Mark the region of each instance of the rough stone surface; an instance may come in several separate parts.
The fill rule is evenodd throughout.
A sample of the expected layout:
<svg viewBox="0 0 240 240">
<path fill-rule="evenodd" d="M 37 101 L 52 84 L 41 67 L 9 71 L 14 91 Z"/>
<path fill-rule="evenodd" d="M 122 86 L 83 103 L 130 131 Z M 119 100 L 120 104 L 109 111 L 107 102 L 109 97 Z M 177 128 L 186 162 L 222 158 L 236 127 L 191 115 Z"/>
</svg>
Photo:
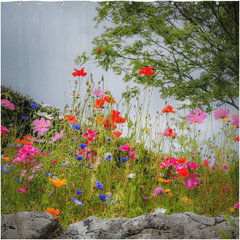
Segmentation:
<svg viewBox="0 0 240 240">
<path fill-rule="evenodd" d="M 49 214 L 44 212 L 35 211 L 31 212 L 18 212 L 14 214 L 3 214 L 1 217 L 1 238 L 4 239 L 51 239 L 59 237 L 64 229 L 60 226 L 56 218 Z"/>
<path fill-rule="evenodd" d="M 172 214 L 173 215 L 165 215 L 161 213 L 152 213 L 139 216 L 135 218 L 124 218 L 104 219 L 92 216 L 86 219 L 70 225 L 65 232 L 58 223 L 56 218 L 55 218 L 49 214 L 40 212 L 19 212 L 15 214 L 8 214 L 2 215 L 2 238 L 26 239 L 33 238 L 83 239 L 185 239 L 221 239 L 222 234 L 216 230 L 219 229 L 232 234 L 233 238 L 238 238 L 239 233 L 239 229 L 234 231 L 228 228 L 239 226 L 239 217 L 230 217 L 238 222 L 231 226 L 230 223 L 223 219 L 224 215 L 221 215 L 217 217 L 208 217 L 189 212 Z"/>
</svg>

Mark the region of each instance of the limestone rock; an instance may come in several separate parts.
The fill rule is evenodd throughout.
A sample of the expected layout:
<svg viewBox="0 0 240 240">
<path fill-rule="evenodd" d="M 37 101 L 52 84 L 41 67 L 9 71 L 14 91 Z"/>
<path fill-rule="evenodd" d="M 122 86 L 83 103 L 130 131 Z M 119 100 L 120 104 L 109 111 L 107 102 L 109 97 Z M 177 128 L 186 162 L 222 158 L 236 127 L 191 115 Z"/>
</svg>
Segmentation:
<svg viewBox="0 0 240 240">
<path fill-rule="evenodd" d="M 61 235 L 62 231 L 64 230 L 59 224 L 56 218 L 49 214 L 44 212 L 35 211 L 31 212 L 26 212 L 18 212 L 14 214 L 3 214 L 1 217 L 1 238 L 4 239 L 51 239 L 56 238 Z"/>
<path fill-rule="evenodd" d="M 36 212 L 19 212 L 15 214 L 6 214 L 2 215 L 2 238 L 13 239 L 48 238 L 59 239 L 182 239 L 186 238 L 193 239 L 221 239 L 222 234 L 216 230 L 219 229 L 227 233 L 231 233 L 234 239 L 239 235 L 239 229 L 234 231 L 229 228 L 232 227 L 239 227 L 239 217 L 230 217 L 237 222 L 233 225 L 223 219 L 224 215 L 221 215 L 217 217 L 208 217 L 189 212 L 181 213 L 177 213 L 170 215 L 165 215 L 161 213 L 152 213 L 139 216 L 135 218 L 124 218 L 104 219 L 92 216 L 86 219 L 70 225 L 65 232 L 63 228 L 58 224 L 58 220 L 48 213 Z"/>
</svg>

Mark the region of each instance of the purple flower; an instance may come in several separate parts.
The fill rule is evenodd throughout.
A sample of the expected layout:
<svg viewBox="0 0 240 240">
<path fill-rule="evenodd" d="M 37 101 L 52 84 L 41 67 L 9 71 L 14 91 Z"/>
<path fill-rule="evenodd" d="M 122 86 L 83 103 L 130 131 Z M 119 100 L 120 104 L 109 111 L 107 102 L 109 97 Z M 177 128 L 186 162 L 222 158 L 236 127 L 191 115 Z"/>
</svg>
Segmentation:
<svg viewBox="0 0 240 240">
<path fill-rule="evenodd" d="M 1 170 L 4 174 L 8 174 L 11 173 L 12 169 L 12 166 L 14 165 L 10 165 L 6 163 L 3 163 L 2 168 L 1 166 Z"/>
<path fill-rule="evenodd" d="M 72 127 L 78 130 L 82 129 L 81 128 L 79 124 L 72 123 Z"/>
<path fill-rule="evenodd" d="M 214 117 L 216 120 L 221 119 L 228 118 L 230 115 L 230 110 L 229 109 L 223 110 L 225 109 L 221 108 L 220 109 L 215 111 L 214 113 Z"/>
<path fill-rule="evenodd" d="M 191 110 L 190 113 L 190 118 L 187 114 L 186 117 L 188 121 L 193 123 L 193 125 L 197 124 L 201 124 L 205 122 L 202 121 L 205 120 L 207 116 L 207 114 L 203 112 L 199 109 L 195 109 L 193 114 Z"/>
<path fill-rule="evenodd" d="M 74 191 L 76 192 L 76 194 L 80 195 L 83 191 L 78 190 Z"/>
</svg>

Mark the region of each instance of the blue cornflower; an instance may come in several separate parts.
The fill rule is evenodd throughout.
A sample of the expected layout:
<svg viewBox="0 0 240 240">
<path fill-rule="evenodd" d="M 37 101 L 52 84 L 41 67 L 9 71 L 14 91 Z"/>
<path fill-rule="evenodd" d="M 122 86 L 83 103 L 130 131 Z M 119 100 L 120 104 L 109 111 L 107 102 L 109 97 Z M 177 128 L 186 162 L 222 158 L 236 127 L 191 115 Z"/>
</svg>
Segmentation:
<svg viewBox="0 0 240 240">
<path fill-rule="evenodd" d="M 83 203 L 75 198 L 72 198 L 72 199 L 74 203 L 79 205 L 80 206 L 84 206 Z"/>
<path fill-rule="evenodd" d="M 71 141 L 74 141 L 74 139 L 71 139 Z"/>
<path fill-rule="evenodd" d="M 53 176 L 53 174 L 49 173 L 45 173 L 46 176 Z"/>
<path fill-rule="evenodd" d="M 106 196 L 110 201 L 111 195 L 111 194 L 109 194 Z"/>
<path fill-rule="evenodd" d="M 31 103 L 32 108 L 36 108 L 37 106 L 37 104 Z"/>
<path fill-rule="evenodd" d="M 23 116 L 22 119 L 28 119 L 28 117 L 27 116 Z"/>
<path fill-rule="evenodd" d="M 8 174 L 11 173 L 12 169 L 12 166 L 14 165 L 10 165 L 6 163 L 4 163 L 1 168 L 1 170 L 4 174 Z"/>
<path fill-rule="evenodd" d="M 119 160 L 123 161 L 121 162 L 125 162 L 129 159 L 123 157 Z"/>
<path fill-rule="evenodd" d="M 81 156 L 76 156 L 77 161 L 78 160 L 82 160 L 84 158 Z"/>
<path fill-rule="evenodd" d="M 76 192 L 76 194 L 80 195 L 83 191 L 78 190 L 74 191 Z"/>
<path fill-rule="evenodd" d="M 72 127 L 78 130 L 82 129 L 81 128 L 79 124 L 73 123 L 72 122 Z"/>
<path fill-rule="evenodd" d="M 110 202 L 113 206 L 114 204 L 114 202 L 110 200 Z"/>
<path fill-rule="evenodd" d="M 105 196 L 103 194 L 99 194 L 99 198 L 104 202 L 106 202 Z"/>
<path fill-rule="evenodd" d="M 53 176 L 52 179 L 58 179 L 58 177 L 57 176 Z"/>
<path fill-rule="evenodd" d="M 100 181 L 96 181 L 96 185 L 99 189 L 103 189 L 103 186 Z"/>
<path fill-rule="evenodd" d="M 106 161 L 109 162 L 112 158 L 112 154 L 110 153 L 106 153 L 105 156 Z"/>
<path fill-rule="evenodd" d="M 84 148 L 88 145 L 84 144 L 80 144 L 79 146 L 80 148 Z"/>
</svg>

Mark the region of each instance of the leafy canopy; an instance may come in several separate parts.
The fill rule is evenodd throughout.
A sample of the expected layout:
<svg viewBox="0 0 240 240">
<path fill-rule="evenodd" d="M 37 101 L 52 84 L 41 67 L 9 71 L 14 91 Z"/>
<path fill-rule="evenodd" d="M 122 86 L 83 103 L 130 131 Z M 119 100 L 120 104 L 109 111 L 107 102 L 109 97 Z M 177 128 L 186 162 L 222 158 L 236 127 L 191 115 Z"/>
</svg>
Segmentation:
<svg viewBox="0 0 240 240">
<path fill-rule="evenodd" d="M 104 70 L 112 69 L 118 75 L 124 73 L 124 82 L 134 80 L 135 82 L 149 86 L 159 87 L 163 99 L 170 97 L 182 101 L 188 98 L 192 101 L 192 108 L 197 104 L 202 108 L 207 107 L 206 111 L 211 111 L 213 107 L 218 107 L 226 103 L 238 108 L 234 100 L 238 97 L 239 91 L 239 2 L 219 2 L 219 6 L 215 2 L 205 1 L 196 3 L 190 2 L 159 2 L 155 3 L 141 2 L 103 2 L 99 3 L 98 14 L 94 19 L 97 23 L 96 28 L 101 23 L 112 22 L 114 26 L 106 28 L 104 33 L 93 39 L 94 47 L 91 54 Z M 145 66 L 154 66 L 155 75 L 147 76 L 137 73 Z M 82 65 L 89 59 L 84 52 L 81 56 L 77 56 L 74 63 Z M 198 77 L 193 77 L 193 72 L 197 73 Z"/>
</svg>

